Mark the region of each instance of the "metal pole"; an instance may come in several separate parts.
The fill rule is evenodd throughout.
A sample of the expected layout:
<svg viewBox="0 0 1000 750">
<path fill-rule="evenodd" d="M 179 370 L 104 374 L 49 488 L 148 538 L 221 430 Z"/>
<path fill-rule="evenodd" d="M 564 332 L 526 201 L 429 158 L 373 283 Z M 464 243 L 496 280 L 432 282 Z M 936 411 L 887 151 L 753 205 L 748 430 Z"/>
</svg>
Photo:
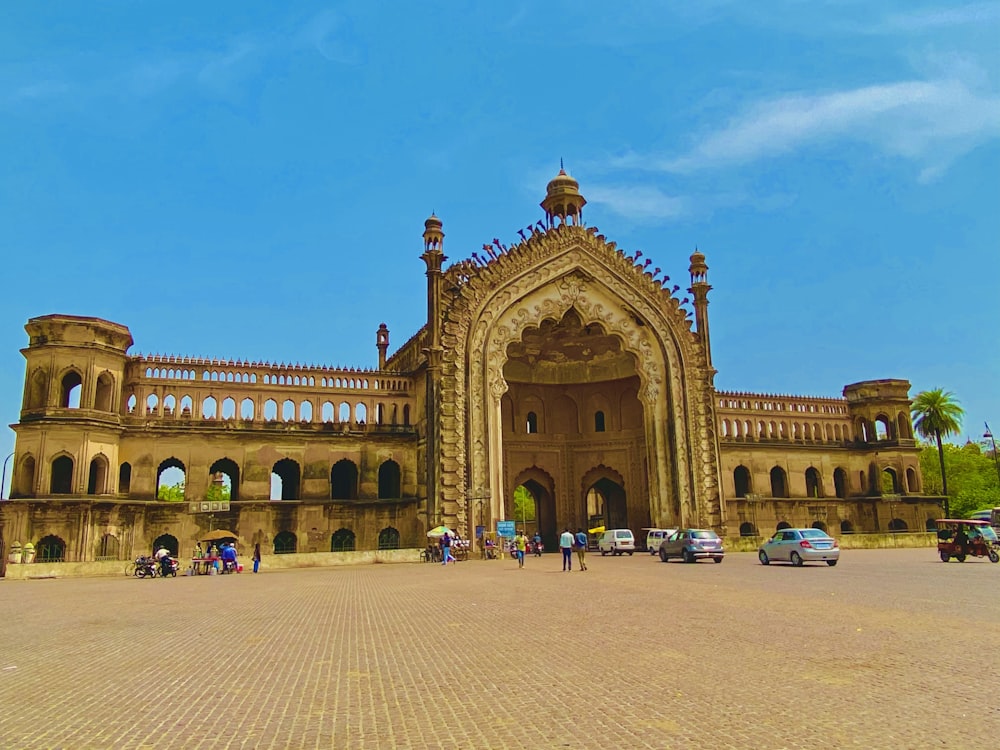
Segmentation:
<svg viewBox="0 0 1000 750">
<path fill-rule="evenodd" d="M 7 464 L 10 458 L 14 456 L 14 452 L 11 452 L 5 459 L 3 465 L 2 475 L 0 475 L 0 500 L 3 500 L 3 491 L 4 485 L 6 481 L 6 470 Z M 8 491 L 8 496 L 10 494 Z"/>
<path fill-rule="evenodd" d="M 984 422 L 986 429 L 983 437 L 992 443 L 993 457 L 998 477 L 998 481 L 1000 481 L 1000 459 L 998 459 L 997 445 L 993 433 L 992 433 L 988 424 Z"/>
</svg>

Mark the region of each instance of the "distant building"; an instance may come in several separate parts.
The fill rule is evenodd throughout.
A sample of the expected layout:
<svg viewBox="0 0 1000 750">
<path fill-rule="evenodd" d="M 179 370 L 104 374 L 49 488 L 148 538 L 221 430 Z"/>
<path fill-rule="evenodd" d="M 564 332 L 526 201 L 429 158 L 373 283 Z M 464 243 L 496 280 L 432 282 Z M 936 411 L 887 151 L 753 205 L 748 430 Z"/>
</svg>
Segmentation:
<svg viewBox="0 0 1000 750">
<path fill-rule="evenodd" d="M 924 497 L 906 380 L 865 381 L 844 387 L 843 399 L 718 392 L 713 384 L 705 255 L 691 255 L 689 287 L 684 291 L 639 254 L 628 255 L 581 219 L 586 202 L 573 178 L 560 170 L 541 205 L 546 219 L 519 231 L 522 240 L 507 248 L 497 239 L 470 258 L 445 267 L 443 223 L 432 215 L 423 230 L 428 322 L 389 357 L 389 332 L 383 323 L 376 331 L 376 370 L 130 354 L 133 339 L 126 326 L 95 318 L 53 314 L 28 320 L 24 396 L 17 432 L 10 500 L 0 504 L 0 540 L 35 543 L 38 559 L 126 559 L 159 545 L 185 550 L 210 527 L 236 530 L 244 547 L 259 543 L 266 552 L 316 552 L 424 546 L 426 529 L 445 522 L 468 534 L 513 515 L 514 489 L 522 485 L 535 501 L 535 520 L 526 522 L 552 543 L 562 527 L 712 527 L 727 535 L 768 535 L 782 525 L 816 525 L 834 533 L 923 529 L 939 512 L 938 498 Z M 183 478 L 183 502 L 156 500 L 171 475 Z"/>
</svg>

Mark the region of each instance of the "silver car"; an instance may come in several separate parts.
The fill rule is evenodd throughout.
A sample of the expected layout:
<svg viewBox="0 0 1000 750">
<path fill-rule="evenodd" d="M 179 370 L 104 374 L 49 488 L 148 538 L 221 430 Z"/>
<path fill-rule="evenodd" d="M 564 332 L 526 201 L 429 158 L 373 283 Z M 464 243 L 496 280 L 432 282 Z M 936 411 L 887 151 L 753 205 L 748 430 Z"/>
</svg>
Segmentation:
<svg viewBox="0 0 1000 750">
<path fill-rule="evenodd" d="M 722 541 L 714 531 L 705 529 L 679 529 L 661 542 L 659 549 L 659 555 L 662 562 L 666 562 L 672 557 L 681 559 L 687 563 L 692 563 L 699 559 L 710 558 L 715 563 L 721 563 L 724 557 L 724 552 Z"/>
<path fill-rule="evenodd" d="M 779 530 L 759 548 L 758 556 L 761 564 L 767 565 L 772 561 L 787 561 L 799 567 L 808 561 L 824 561 L 829 566 L 835 566 L 839 559 L 840 548 L 838 542 L 823 531 L 815 528 L 788 528 Z"/>
</svg>

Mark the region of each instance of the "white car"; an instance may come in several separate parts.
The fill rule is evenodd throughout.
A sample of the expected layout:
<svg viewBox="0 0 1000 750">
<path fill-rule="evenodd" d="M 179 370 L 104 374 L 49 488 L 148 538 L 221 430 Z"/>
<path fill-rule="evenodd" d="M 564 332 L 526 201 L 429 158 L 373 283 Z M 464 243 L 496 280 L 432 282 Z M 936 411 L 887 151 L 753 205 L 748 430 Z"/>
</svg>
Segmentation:
<svg viewBox="0 0 1000 750">
<path fill-rule="evenodd" d="M 655 556 L 658 552 L 661 542 L 677 531 L 676 529 L 647 528 L 646 548 L 651 556 Z"/>
<path fill-rule="evenodd" d="M 835 566 L 839 560 L 840 549 L 838 542 L 823 531 L 815 528 L 789 528 L 779 530 L 759 548 L 758 558 L 762 565 L 767 565 L 772 561 L 787 561 L 798 567 L 809 561 L 825 562 L 829 566 Z"/>
<path fill-rule="evenodd" d="M 635 539 L 630 529 L 611 529 L 605 531 L 598 542 L 598 546 L 599 550 L 602 555 L 620 555 L 625 553 L 631 556 L 635 550 Z"/>
</svg>

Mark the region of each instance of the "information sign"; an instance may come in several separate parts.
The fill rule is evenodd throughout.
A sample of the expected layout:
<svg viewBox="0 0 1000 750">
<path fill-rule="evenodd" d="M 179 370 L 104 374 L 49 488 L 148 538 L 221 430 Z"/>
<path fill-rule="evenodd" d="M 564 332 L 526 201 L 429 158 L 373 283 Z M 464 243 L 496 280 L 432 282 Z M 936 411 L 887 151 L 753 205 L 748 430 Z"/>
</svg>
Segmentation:
<svg viewBox="0 0 1000 750">
<path fill-rule="evenodd" d="M 497 534 L 502 537 L 513 538 L 515 535 L 515 521 L 511 520 L 507 520 L 503 521 L 497 521 Z"/>
</svg>

